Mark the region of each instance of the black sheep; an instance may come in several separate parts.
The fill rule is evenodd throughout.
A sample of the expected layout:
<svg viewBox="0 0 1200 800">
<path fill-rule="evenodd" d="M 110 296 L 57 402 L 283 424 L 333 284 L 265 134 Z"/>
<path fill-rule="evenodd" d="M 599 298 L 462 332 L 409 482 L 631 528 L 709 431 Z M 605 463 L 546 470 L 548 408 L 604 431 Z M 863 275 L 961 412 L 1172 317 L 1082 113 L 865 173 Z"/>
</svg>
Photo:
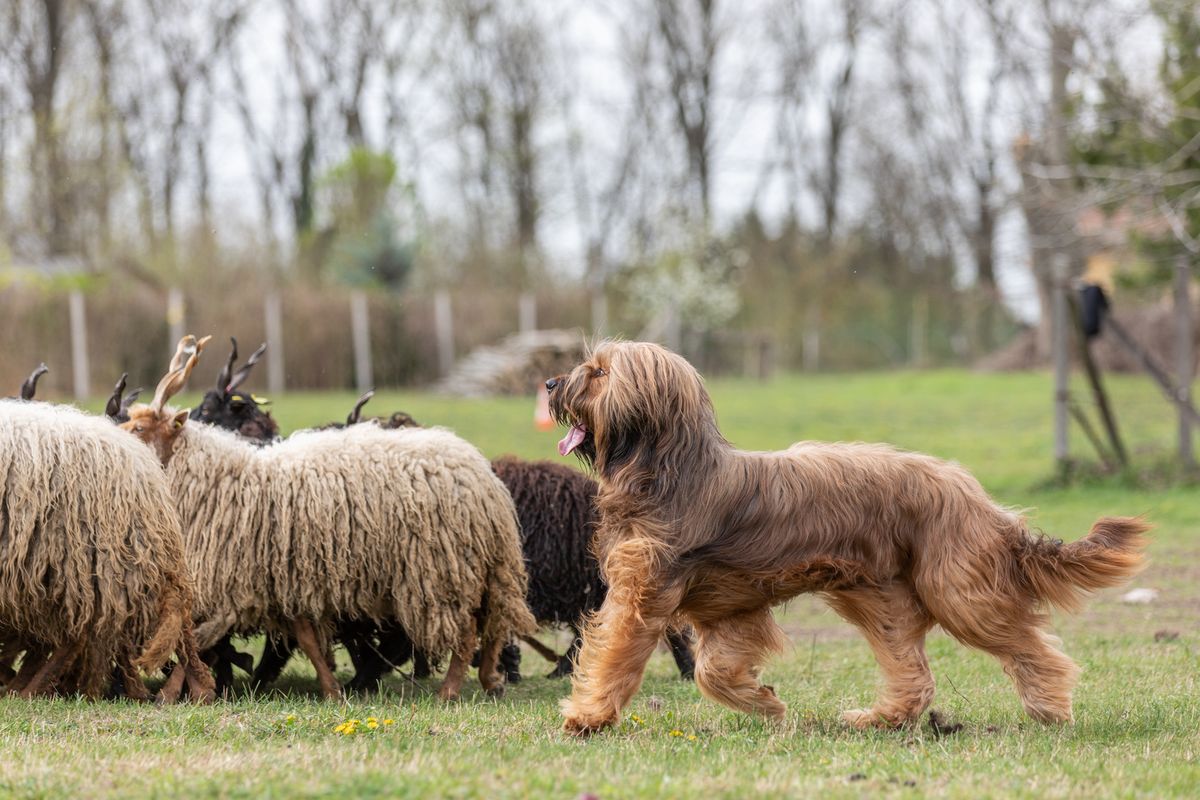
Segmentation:
<svg viewBox="0 0 1200 800">
<path fill-rule="evenodd" d="M 556 661 L 551 677 L 570 675 L 580 642 L 579 626 L 583 618 L 597 610 L 605 598 L 606 588 L 590 544 L 597 521 L 594 500 L 598 487 L 594 480 L 568 466 L 548 461 L 525 461 L 506 455 L 491 462 L 493 469 L 512 495 L 519 516 L 523 551 L 529 576 L 528 605 L 539 623 L 545 626 L 567 626 L 575 635 L 567 652 L 557 657 L 534 641 L 524 640 L 546 657 Z M 681 630 L 669 632 L 667 639 L 681 675 L 690 680 L 695 669 L 688 634 Z M 519 651 L 514 644 L 504 659 L 519 664 Z"/>
<path fill-rule="evenodd" d="M 264 445 L 278 439 L 278 424 L 263 408 L 264 403 L 250 394 L 238 391 L 238 387 L 243 383 L 266 351 L 266 343 L 262 344 L 236 373 L 232 371 L 238 355 L 236 339 L 231 337 L 232 350 L 227 362 L 218 375 L 215 387 L 207 392 L 199 405 L 191 411 L 188 418 L 233 431 L 248 440 Z"/>
</svg>

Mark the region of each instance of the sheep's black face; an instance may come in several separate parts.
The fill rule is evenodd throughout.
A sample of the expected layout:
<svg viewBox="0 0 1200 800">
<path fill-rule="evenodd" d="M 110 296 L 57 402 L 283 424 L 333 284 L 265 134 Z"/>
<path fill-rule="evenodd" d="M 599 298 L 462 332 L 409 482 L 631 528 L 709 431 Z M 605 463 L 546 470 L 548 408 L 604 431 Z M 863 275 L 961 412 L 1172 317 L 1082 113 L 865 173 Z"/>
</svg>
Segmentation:
<svg viewBox="0 0 1200 800">
<path fill-rule="evenodd" d="M 249 440 L 261 443 L 269 443 L 278 436 L 278 427 L 275 421 L 250 394 L 238 391 L 226 393 L 210 390 L 199 405 L 191 411 L 190 419 L 194 420 L 235 432 Z"/>
</svg>

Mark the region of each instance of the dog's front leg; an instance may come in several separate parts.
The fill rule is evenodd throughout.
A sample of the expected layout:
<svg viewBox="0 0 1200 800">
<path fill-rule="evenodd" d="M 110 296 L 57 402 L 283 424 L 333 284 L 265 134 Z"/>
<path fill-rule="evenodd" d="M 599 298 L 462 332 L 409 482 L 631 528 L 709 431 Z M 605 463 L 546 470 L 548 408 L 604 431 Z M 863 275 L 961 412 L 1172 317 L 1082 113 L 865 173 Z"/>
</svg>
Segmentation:
<svg viewBox="0 0 1200 800">
<path fill-rule="evenodd" d="M 681 591 L 662 587 L 662 581 L 648 573 L 655 560 L 646 558 L 645 543 L 625 542 L 615 548 L 607 558 L 606 570 L 610 585 L 605 601 L 584 629 L 576 667 L 572 676 L 573 690 L 571 697 L 563 702 L 564 730 L 575 735 L 586 735 L 616 724 L 622 711 L 640 687 L 646 664 L 664 634 L 681 598 Z"/>
<path fill-rule="evenodd" d="M 619 720 L 620 713 L 640 687 L 646 664 L 666 630 L 669 617 L 649 615 L 636 607 L 613 600 L 611 594 L 585 630 L 577 664 L 572 676 L 573 690 L 571 697 L 563 702 L 564 730 L 572 734 L 586 735 L 615 724 Z"/>
</svg>

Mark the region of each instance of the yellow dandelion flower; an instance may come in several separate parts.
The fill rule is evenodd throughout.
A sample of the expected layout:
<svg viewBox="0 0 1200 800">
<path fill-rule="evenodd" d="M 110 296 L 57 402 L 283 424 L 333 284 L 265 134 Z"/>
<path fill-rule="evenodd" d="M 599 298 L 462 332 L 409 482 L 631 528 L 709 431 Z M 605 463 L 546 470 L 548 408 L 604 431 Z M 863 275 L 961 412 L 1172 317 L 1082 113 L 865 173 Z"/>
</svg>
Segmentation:
<svg viewBox="0 0 1200 800">
<path fill-rule="evenodd" d="M 678 729 L 674 729 L 669 732 L 670 737 L 681 737 L 684 735 L 682 731 Z"/>
<path fill-rule="evenodd" d="M 375 729 L 379 727 L 378 721 L 370 720 L 367 723 L 367 727 L 371 729 Z"/>
<path fill-rule="evenodd" d="M 693 742 L 697 740 L 697 736 L 694 734 L 690 734 L 687 736 L 687 740 Z"/>
<path fill-rule="evenodd" d="M 377 722 L 377 718 L 373 717 L 368 717 L 367 719 L 367 723 Z"/>
<path fill-rule="evenodd" d="M 383 720 L 383 725 L 388 726 L 393 725 L 395 721 L 391 718 Z"/>
</svg>

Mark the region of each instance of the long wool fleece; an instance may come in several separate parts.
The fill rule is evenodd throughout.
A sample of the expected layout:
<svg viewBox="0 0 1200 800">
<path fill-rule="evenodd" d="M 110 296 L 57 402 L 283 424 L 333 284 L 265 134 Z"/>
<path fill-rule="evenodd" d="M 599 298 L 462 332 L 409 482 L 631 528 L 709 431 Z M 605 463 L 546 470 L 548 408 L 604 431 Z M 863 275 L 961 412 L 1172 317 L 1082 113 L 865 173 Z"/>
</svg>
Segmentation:
<svg viewBox="0 0 1200 800">
<path fill-rule="evenodd" d="M 491 639 L 532 632 L 537 627 L 525 603 L 527 579 L 521 552 L 516 515 L 509 494 L 478 449 L 442 428 L 384 431 L 372 423 L 343 430 L 300 432 L 269 448 L 256 447 L 229 432 L 201 425 L 186 425 L 179 435 L 167 472 L 183 523 L 186 554 L 196 582 L 197 641 L 205 649 L 226 633 L 282 629 L 290 619 L 309 618 L 327 629 L 336 617 L 399 621 L 418 647 L 433 654 L 458 649 L 483 608 L 482 636 Z"/>
<path fill-rule="evenodd" d="M 34 402 L 0 401 L 0 629 L 3 640 L 52 648 L 84 642 L 90 663 L 99 668 L 110 665 L 120 648 L 142 656 L 142 666 L 157 669 L 178 645 L 191 594 L 184 561 L 180 525 L 160 464 L 147 447 L 103 418 L 87 415 L 73 408 Z M 100 681 L 109 676 L 91 674 L 85 680 Z"/>
</svg>

